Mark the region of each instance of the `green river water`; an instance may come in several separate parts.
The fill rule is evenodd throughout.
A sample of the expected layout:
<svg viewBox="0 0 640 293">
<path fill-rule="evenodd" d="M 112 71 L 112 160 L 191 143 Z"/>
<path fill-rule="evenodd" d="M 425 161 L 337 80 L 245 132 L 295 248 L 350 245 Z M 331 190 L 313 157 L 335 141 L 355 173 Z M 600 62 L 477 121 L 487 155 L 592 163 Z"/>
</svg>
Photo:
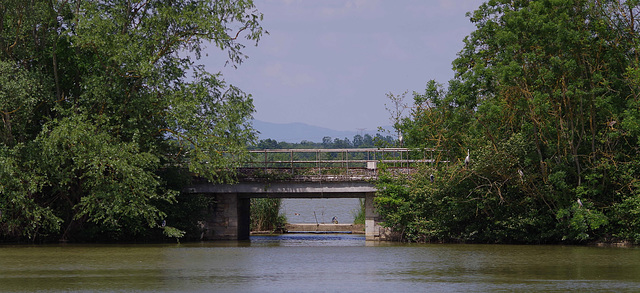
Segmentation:
<svg viewBox="0 0 640 293">
<path fill-rule="evenodd" d="M 608 292 L 640 292 L 640 248 L 557 246 L 406 244 L 365 242 L 363 236 L 346 234 L 287 234 L 279 236 L 252 236 L 249 241 L 210 242 L 179 244 L 79 245 L 0 245 L 0 292 L 113 292 L 401 292 L 530 292 L 534 291 L 579 292 L 603 291 Z"/>
</svg>

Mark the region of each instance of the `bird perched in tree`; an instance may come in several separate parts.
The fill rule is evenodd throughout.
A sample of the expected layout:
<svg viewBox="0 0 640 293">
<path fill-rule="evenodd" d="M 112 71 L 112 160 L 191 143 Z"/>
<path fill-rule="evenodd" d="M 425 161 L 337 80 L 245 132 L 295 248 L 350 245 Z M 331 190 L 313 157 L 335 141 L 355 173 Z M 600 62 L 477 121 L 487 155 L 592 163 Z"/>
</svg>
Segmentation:
<svg viewBox="0 0 640 293">
<path fill-rule="evenodd" d="M 431 182 L 434 182 L 435 178 L 436 177 L 432 174 L 430 174 L 430 178 L 429 176 Z"/>
<path fill-rule="evenodd" d="M 470 163 L 470 152 L 468 148 L 467 153 L 467 155 L 464 161 L 465 167 L 465 168 L 469 168 L 468 167 Z"/>
<path fill-rule="evenodd" d="M 577 200 L 577 202 L 579 206 L 579 208 L 582 208 L 583 206 L 583 204 L 581 200 L 580 199 L 579 197 Z"/>
</svg>

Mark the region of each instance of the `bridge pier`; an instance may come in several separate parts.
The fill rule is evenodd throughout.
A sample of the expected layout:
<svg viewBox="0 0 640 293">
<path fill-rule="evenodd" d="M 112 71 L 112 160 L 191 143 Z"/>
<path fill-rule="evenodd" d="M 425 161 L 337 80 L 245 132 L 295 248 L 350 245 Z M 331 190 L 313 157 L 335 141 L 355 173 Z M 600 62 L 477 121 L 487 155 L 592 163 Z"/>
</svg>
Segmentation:
<svg viewBox="0 0 640 293">
<path fill-rule="evenodd" d="M 250 198 L 239 197 L 237 193 L 230 193 L 228 194 L 215 194 L 215 203 L 208 208 L 207 217 L 204 222 L 204 229 L 203 240 L 244 240 L 249 239 L 250 231 Z"/>
<path fill-rule="evenodd" d="M 380 218 L 378 213 L 375 211 L 374 202 L 375 193 L 367 193 L 365 196 L 365 239 L 368 241 L 382 240 L 380 230 L 381 232 L 381 227 L 379 223 Z"/>
</svg>

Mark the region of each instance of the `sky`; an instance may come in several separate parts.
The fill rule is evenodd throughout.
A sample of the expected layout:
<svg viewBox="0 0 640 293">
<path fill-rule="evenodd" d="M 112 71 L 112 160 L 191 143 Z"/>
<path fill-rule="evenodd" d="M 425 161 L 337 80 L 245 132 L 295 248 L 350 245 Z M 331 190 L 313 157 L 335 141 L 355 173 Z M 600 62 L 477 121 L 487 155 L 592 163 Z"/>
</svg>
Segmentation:
<svg viewBox="0 0 640 293">
<path fill-rule="evenodd" d="M 453 77 L 452 62 L 463 47 L 463 39 L 475 29 L 465 14 L 476 9 L 485 1 L 479 0 L 254 0 L 257 9 L 264 14 L 263 27 L 270 33 L 262 38 L 256 48 L 248 41 L 244 52 L 250 57 L 236 68 L 225 66 L 226 57 L 213 46 L 204 63 L 209 72 L 221 71 L 225 80 L 253 96 L 256 111 L 254 119 L 275 123 L 288 123 L 299 122 L 332 129 L 354 131 L 358 129 L 374 130 L 379 126 L 392 125 L 385 104 L 390 104 L 386 94 L 391 93 L 395 95 L 408 91 L 407 102 L 412 102 L 411 93 L 415 91 L 423 93 L 427 82 L 432 79 L 445 84 Z"/>
</svg>

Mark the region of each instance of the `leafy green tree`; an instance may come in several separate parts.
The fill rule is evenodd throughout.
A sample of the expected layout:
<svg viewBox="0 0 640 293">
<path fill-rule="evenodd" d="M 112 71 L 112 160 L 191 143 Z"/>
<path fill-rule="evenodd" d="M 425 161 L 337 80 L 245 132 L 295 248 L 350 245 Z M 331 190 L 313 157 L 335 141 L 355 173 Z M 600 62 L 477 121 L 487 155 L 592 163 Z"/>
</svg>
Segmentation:
<svg viewBox="0 0 640 293">
<path fill-rule="evenodd" d="M 407 144 L 416 147 L 434 147 L 448 153 L 451 163 L 433 170 L 438 179 L 432 185 L 425 176 L 423 184 L 431 188 L 415 188 L 411 196 L 433 205 L 427 209 L 438 209 L 437 213 L 414 212 L 431 222 L 429 239 L 493 242 L 579 242 L 618 238 L 639 243 L 639 227 L 633 216 L 638 214 L 638 127 L 637 67 L 638 29 L 635 18 L 640 10 L 638 1 L 550 0 L 526 1 L 491 0 L 469 15 L 477 29 L 465 39 L 465 46 L 453 63 L 456 77 L 445 87 L 432 81 L 428 83 L 424 94 L 415 93 L 411 115 L 398 126 L 405 134 Z M 470 152 L 471 164 L 466 167 L 461 160 Z M 415 220 L 407 220 L 400 226 L 407 227 L 415 224 Z"/>
<path fill-rule="evenodd" d="M 369 134 L 365 134 L 363 138 L 362 144 L 361 147 L 374 147 L 374 141 L 373 137 Z"/>
<path fill-rule="evenodd" d="M 224 82 L 221 75 L 209 73 L 198 61 L 207 45 L 213 45 L 228 55 L 230 65 L 237 66 L 244 58 L 242 38 L 256 43 L 265 32 L 260 25 L 262 16 L 251 1 L 123 1 L 28 1 L 8 0 L 0 4 L 0 161 L 5 162 L 0 170 L 0 228 L 2 238 L 12 240 L 40 238 L 75 240 L 88 228 L 100 235 L 116 235 L 120 238 L 149 236 L 160 226 L 168 211 L 159 208 L 163 203 L 176 204 L 177 185 L 169 187 L 163 171 L 181 166 L 210 180 L 230 180 L 227 170 L 238 160 L 223 153 L 231 153 L 241 157 L 247 144 L 256 138 L 249 121 L 254 110 L 251 96 Z M 164 227 L 165 234 L 172 236 L 181 235 L 180 230 Z"/>
<path fill-rule="evenodd" d="M 359 148 L 364 146 L 364 140 L 362 136 L 362 135 L 359 134 L 354 136 L 352 144 L 354 148 Z"/>
<path fill-rule="evenodd" d="M 324 136 L 322 140 L 322 146 L 325 148 L 333 148 L 333 143 L 331 137 L 327 136 Z"/>
</svg>

